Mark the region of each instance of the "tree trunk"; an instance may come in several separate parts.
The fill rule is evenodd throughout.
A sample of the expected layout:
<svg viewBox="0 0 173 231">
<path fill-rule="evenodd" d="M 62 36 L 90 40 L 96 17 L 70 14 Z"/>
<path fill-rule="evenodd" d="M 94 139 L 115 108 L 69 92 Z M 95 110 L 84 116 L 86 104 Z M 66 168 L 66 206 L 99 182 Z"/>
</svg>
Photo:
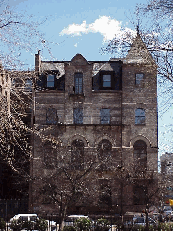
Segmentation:
<svg viewBox="0 0 173 231">
<path fill-rule="evenodd" d="M 66 215 L 67 207 L 67 206 L 66 204 L 64 209 L 63 211 L 61 207 L 61 211 L 60 216 L 59 227 L 59 231 L 62 231 L 64 226 L 63 227 L 63 222 Z"/>
</svg>

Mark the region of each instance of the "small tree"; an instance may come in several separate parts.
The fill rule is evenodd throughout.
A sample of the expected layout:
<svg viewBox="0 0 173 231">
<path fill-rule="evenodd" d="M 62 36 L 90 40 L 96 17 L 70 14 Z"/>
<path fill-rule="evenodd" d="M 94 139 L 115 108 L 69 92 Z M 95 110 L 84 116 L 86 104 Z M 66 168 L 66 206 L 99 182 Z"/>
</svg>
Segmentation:
<svg viewBox="0 0 173 231">
<path fill-rule="evenodd" d="M 90 219 L 88 218 L 80 218 L 75 221 L 75 226 L 77 231 L 89 231 L 91 227 L 92 223 Z"/>
</svg>

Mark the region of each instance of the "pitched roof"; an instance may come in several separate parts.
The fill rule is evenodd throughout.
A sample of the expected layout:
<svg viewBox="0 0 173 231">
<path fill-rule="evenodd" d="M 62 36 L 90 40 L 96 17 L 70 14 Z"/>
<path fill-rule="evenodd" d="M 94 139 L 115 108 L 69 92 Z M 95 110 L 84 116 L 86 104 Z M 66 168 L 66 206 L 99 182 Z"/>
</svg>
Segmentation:
<svg viewBox="0 0 173 231">
<path fill-rule="evenodd" d="M 139 64 L 152 65 L 156 65 L 156 64 L 145 44 L 142 40 L 142 39 L 139 32 L 134 40 L 132 45 L 129 51 L 123 62 L 123 63 L 128 64 Z"/>
</svg>

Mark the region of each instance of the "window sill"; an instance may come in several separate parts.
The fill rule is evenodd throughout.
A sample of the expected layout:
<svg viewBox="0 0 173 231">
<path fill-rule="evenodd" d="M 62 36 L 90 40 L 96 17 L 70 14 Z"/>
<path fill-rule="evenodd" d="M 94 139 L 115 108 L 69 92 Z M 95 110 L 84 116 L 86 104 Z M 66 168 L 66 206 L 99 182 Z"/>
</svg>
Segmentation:
<svg viewBox="0 0 173 231">
<path fill-rule="evenodd" d="M 146 124 L 135 124 L 135 126 L 146 126 Z"/>
<path fill-rule="evenodd" d="M 92 90 L 92 93 L 116 93 L 116 92 L 120 93 L 123 91 L 121 90 L 112 90 L 108 89 L 110 90 Z"/>
</svg>

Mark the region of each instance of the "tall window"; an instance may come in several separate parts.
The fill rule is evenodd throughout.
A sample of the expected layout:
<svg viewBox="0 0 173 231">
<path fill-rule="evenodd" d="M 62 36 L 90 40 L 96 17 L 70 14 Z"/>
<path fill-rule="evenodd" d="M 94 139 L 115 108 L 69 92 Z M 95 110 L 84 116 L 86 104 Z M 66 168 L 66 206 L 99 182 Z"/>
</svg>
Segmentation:
<svg viewBox="0 0 173 231">
<path fill-rule="evenodd" d="M 47 87 L 50 88 L 54 88 L 55 86 L 54 78 L 55 76 L 51 74 L 48 74 L 47 79 Z"/>
<path fill-rule="evenodd" d="M 57 161 L 57 151 L 56 146 L 55 148 L 51 142 L 46 142 L 44 145 L 44 160 L 45 168 L 51 169 L 56 167 Z"/>
<path fill-rule="evenodd" d="M 141 108 L 137 108 L 135 111 L 135 124 L 142 124 L 140 125 L 145 124 L 145 110 Z"/>
<path fill-rule="evenodd" d="M 100 110 L 100 123 L 103 124 L 110 124 L 110 109 L 104 109 L 106 108 Z"/>
<path fill-rule="evenodd" d="M 142 73 L 138 73 L 137 75 L 136 73 L 135 80 L 135 84 L 138 85 L 140 84 L 144 77 L 144 74 Z"/>
<path fill-rule="evenodd" d="M 75 94 L 82 94 L 83 92 L 83 74 L 81 73 L 75 73 L 74 78 L 75 90 Z"/>
<path fill-rule="evenodd" d="M 145 142 L 141 140 L 139 140 L 135 142 L 133 148 L 134 146 L 134 159 L 135 167 L 137 171 L 141 171 L 142 169 L 142 171 L 147 169 L 147 146 Z"/>
<path fill-rule="evenodd" d="M 74 108 L 73 111 L 73 116 L 74 124 L 83 124 L 83 109 L 81 108 Z"/>
<path fill-rule="evenodd" d="M 58 120 L 57 114 L 57 110 L 54 108 L 48 108 L 46 112 L 46 124 L 56 124 Z"/>
<path fill-rule="evenodd" d="M 72 142 L 71 149 L 71 159 L 72 169 L 79 170 L 83 169 L 84 167 L 84 144 L 82 140 L 75 140 Z"/>
</svg>

